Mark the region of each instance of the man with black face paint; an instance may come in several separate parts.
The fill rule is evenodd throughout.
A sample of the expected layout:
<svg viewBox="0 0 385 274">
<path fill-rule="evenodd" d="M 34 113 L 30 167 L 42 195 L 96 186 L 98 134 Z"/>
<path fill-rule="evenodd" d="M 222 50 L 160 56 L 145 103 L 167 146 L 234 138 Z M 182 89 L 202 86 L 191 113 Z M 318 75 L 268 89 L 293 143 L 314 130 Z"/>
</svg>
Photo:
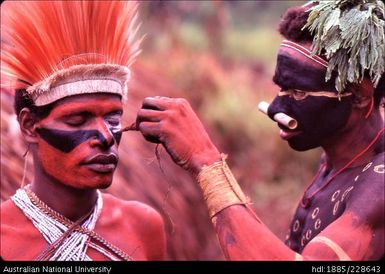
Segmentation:
<svg viewBox="0 0 385 274">
<path fill-rule="evenodd" d="M 380 111 L 380 103 L 384 96 L 385 85 L 384 66 L 384 4 L 380 1 L 356 1 L 344 0 L 312 3 L 286 11 L 280 26 L 280 32 L 285 38 L 279 50 L 274 81 L 281 89 L 267 111 L 270 118 L 275 120 L 276 114 L 282 113 L 296 119 L 297 125 L 293 130 L 279 123 L 281 138 L 297 151 L 304 151 L 318 147 L 324 150 L 319 169 L 302 198 L 290 226 L 290 232 L 283 244 L 259 219 L 249 206 L 249 201 L 242 192 L 225 161 L 226 156 L 220 153 L 210 139 L 196 115 L 186 100 L 160 97 L 150 97 L 145 99 L 137 117 L 137 126 L 147 140 L 162 143 L 175 162 L 193 175 L 201 188 L 224 254 L 228 260 L 378 260 L 384 256 L 385 227 L 384 222 L 384 121 Z M 314 30 L 314 36 L 309 29 Z"/>
<path fill-rule="evenodd" d="M 16 191 L 15 195 L 1 205 L 1 258 L 5 260 L 61 260 L 72 261 L 95 260 L 162 260 L 165 254 L 165 232 L 161 215 L 148 205 L 133 201 L 124 201 L 98 191 L 110 187 L 118 161 L 118 147 L 121 136 L 121 120 L 124 100 L 130 74 L 130 66 L 138 53 L 140 40 L 135 39 L 136 31 L 137 3 L 132 1 L 8 1 L 1 5 L 2 41 L 2 83 L 8 84 L 7 88 L 15 90 L 15 109 L 22 134 L 34 159 L 34 180 Z"/>
<path fill-rule="evenodd" d="M 282 43 L 278 53 L 276 70 L 273 80 L 281 89 L 277 96 L 268 109 L 269 116 L 274 120 L 274 115 L 281 112 L 294 117 L 298 120 L 299 127 L 294 130 L 289 130 L 284 126 L 280 125 L 282 139 L 287 140 L 290 146 L 294 149 L 299 151 L 303 151 L 321 146 L 323 140 L 332 136 L 334 132 L 343 127 L 347 122 L 351 113 L 353 93 L 348 91 L 338 94 L 333 84 L 334 80 L 322 84 L 327 66 L 327 62 L 319 58 L 312 56 L 310 50 L 311 46 L 311 42 L 307 41 L 301 41 L 300 44 L 286 40 Z M 284 33 L 283 25 L 282 32 Z"/>
</svg>

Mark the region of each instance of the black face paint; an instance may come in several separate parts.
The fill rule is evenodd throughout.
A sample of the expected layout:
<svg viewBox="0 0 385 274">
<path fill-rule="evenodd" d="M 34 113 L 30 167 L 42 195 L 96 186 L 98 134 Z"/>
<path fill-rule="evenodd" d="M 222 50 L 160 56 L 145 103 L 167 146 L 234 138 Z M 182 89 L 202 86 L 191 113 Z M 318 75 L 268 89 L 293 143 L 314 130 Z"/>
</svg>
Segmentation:
<svg viewBox="0 0 385 274">
<path fill-rule="evenodd" d="M 286 53 L 283 52 L 278 54 L 276 67 L 274 76 L 273 81 L 278 85 L 284 89 L 290 89 L 292 88 L 309 91 L 332 91 L 336 92 L 335 85 L 335 75 L 329 80 L 325 83 L 326 68 L 317 68 L 313 66 L 309 65 L 305 63 L 301 60 L 294 58 Z"/>
<path fill-rule="evenodd" d="M 70 152 L 76 147 L 82 143 L 92 138 L 97 138 L 101 143 L 104 149 L 111 147 L 115 142 L 119 143 L 121 138 L 121 133 L 114 133 L 113 135 L 114 137 L 109 144 L 101 132 L 97 130 L 84 130 L 68 131 L 55 129 L 43 128 L 37 128 L 36 130 L 43 139 L 48 143 L 54 147 L 66 153 Z"/>
<path fill-rule="evenodd" d="M 345 126 L 351 113 L 352 107 L 351 97 L 343 97 L 340 102 L 337 98 L 314 97 L 310 96 L 302 100 L 297 101 L 289 96 L 277 96 L 271 104 L 268 110 L 269 117 L 273 119 L 274 115 L 277 113 L 282 112 L 292 117 L 298 121 L 298 127 L 295 131 L 301 131 L 302 133 L 288 140 L 290 146 L 294 149 L 299 151 L 303 151 L 321 146 L 326 139 L 332 136 Z"/>
<path fill-rule="evenodd" d="M 112 136 L 113 135 L 115 140 L 118 145 L 119 145 L 121 140 L 122 134 L 122 132 L 112 132 Z"/>
</svg>

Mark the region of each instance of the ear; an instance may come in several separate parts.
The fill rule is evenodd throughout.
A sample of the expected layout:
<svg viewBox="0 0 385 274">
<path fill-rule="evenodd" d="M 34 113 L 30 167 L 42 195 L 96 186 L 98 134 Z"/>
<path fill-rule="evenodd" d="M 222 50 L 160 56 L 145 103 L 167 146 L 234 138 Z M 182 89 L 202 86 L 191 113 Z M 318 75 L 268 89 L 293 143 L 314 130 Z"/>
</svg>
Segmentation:
<svg viewBox="0 0 385 274">
<path fill-rule="evenodd" d="M 35 114 L 31 112 L 32 111 L 28 108 L 23 108 L 20 112 L 18 116 L 18 120 L 20 127 L 20 129 L 24 138 L 27 143 L 37 143 L 38 141 L 36 130 L 37 126 L 37 122 L 38 120 Z"/>
<path fill-rule="evenodd" d="M 371 96 L 363 96 L 356 94 L 354 94 L 353 103 L 353 107 L 354 107 L 358 109 L 366 109 L 370 106 L 372 98 Z"/>
<path fill-rule="evenodd" d="M 370 80 L 364 78 L 362 82 L 360 84 L 356 84 L 353 89 L 354 89 L 353 94 L 353 107 L 357 108 L 358 109 L 366 109 L 371 106 L 374 90 L 373 86 Z"/>
</svg>

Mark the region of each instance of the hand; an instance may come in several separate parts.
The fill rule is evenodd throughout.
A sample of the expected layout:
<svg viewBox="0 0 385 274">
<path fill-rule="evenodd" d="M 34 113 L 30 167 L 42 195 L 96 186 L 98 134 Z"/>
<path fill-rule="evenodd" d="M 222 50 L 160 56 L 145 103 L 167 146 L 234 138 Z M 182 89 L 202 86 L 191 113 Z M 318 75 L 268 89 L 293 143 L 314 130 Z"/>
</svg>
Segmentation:
<svg viewBox="0 0 385 274">
<path fill-rule="evenodd" d="M 187 100 L 180 98 L 157 97 L 148 97 L 144 99 L 142 107 L 138 113 L 136 122 L 139 130 L 142 133 L 146 140 L 155 143 L 162 143 L 165 148 L 172 158 L 174 162 L 195 175 L 199 172 L 204 165 L 209 165 L 221 159 L 220 154 L 208 135 L 201 122 L 191 107 Z"/>
</svg>

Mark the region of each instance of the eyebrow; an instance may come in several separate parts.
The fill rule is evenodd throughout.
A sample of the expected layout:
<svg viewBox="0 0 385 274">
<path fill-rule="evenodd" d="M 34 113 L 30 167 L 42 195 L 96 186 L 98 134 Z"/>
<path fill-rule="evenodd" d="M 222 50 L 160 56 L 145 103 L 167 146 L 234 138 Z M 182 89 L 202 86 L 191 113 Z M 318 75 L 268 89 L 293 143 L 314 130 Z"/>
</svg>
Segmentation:
<svg viewBox="0 0 385 274">
<path fill-rule="evenodd" d="M 123 108 L 120 106 L 115 105 L 111 106 L 108 108 L 102 108 L 96 109 L 95 107 L 76 105 L 72 105 L 74 106 L 69 106 L 58 109 L 56 109 L 56 111 L 55 115 L 60 116 L 67 116 L 84 114 L 88 113 L 90 115 L 96 115 L 96 114 L 101 112 L 103 116 L 112 113 L 123 113 Z M 104 109 L 105 109 L 107 110 L 105 112 Z"/>
<path fill-rule="evenodd" d="M 95 114 L 94 112 L 87 110 L 82 110 L 76 111 L 76 110 L 72 112 L 67 114 L 65 113 L 61 116 L 65 117 L 68 116 L 85 115 L 91 116 Z M 112 110 L 103 114 L 103 116 L 107 115 L 116 114 L 121 114 L 123 113 L 123 109 L 114 109 L 116 110 Z"/>
</svg>

